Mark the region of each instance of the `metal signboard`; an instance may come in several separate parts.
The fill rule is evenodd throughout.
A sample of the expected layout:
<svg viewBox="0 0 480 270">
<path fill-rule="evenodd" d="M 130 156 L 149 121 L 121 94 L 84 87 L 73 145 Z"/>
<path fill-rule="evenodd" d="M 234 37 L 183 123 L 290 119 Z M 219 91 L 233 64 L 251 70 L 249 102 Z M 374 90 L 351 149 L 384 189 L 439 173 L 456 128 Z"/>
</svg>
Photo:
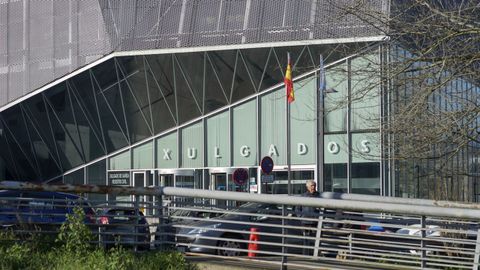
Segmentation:
<svg viewBox="0 0 480 270">
<path fill-rule="evenodd" d="M 115 171 L 111 172 L 108 172 L 108 181 L 109 185 L 114 186 L 130 186 L 130 172 L 128 171 Z"/>
<path fill-rule="evenodd" d="M 261 174 L 261 182 L 264 183 L 273 183 L 275 178 L 274 179 L 274 175 L 267 175 L 263 174 L 262 176 Z"/>
</svg>

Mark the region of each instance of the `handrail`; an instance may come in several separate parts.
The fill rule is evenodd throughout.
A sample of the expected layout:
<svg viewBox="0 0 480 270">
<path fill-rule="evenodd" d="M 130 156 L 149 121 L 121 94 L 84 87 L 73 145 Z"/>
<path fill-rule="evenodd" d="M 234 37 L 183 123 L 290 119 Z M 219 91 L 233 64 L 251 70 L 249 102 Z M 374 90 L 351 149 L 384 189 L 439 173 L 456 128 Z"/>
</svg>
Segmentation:
<svg viewBox="0 0 480 270">
<path fill-rule="evenodd" d="M 373 212 L 387 212 L 392 213 L 424 216 L 437 216 L 454 218 L 480 220 L 480 210 L 467 208 L 458 208 L 434 206 L 423 205 L 403 204 L 387 202 L 378 203 L 382 200 L 374 201 L 346 200 L 279 195 L 263 194 L 255 194 L 236 192 L 193 189 L 169 187 L 130 187 L 91 185 L 60 185 L 38 184 L 27 182 L 2 181 L 0 184 L 0 189 L 65 192 L 84 193 L 94 193 L 105 194 L 110 193 L 132 195 L 162 195 L 192 197 L 200 197 L 214 199 L 278 204 L 311 206 L 316 207 L 356 211 Z"/>
</svg>

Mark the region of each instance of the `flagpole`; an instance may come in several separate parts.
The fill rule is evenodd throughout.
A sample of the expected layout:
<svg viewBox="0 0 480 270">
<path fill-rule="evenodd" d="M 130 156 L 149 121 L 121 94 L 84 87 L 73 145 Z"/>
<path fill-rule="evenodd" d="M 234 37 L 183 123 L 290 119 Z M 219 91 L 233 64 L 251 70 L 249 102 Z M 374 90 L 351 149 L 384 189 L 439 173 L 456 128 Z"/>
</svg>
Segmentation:
<svg viewBox="0 0 480 270">
<path fill-rule="evenodd" d="M 318 142 L 317 153 L 317 185 L 319 191 L 324 191 L 324 185 L 325 185 L 323 177 L 323 169 L 324 157 L 323 153 L 324 149 L 323 132 L 324 134 L 323 125 L 323 116 L 324 118 L 323 112 L 324 106 L 323 102 L 324 94 L 324 78 L 323 76 L 325 71 L 323 65 L 323 58 L 320 54 L 320 62 L 318 71 L 317 86 L 318 91 L 317 118 Z"/>
<path fill-rule="evenodd" d="M 287 164 L 288 176 L 287 185 L 288 195 L 290 196 L 292 195 L 291 176 L 291 152 L 290 123 L 290 103 L 288 98 L 287 96 L 286 103 L 287 108 L 286 119 L 286 128 L 287 132 L 286 136 L 287 140 Z M 289 66 L 291 62 L 290 56 L 290 53 L 287 53 L 288 63 Z M 291 79 L 293 80 L 293 76 Z"/>
<path fill-rule="evenodd" d="M 288 194 L 289 196 L 292 195 L 291 176 L 291 147 L 290 128 L 290 104 L 287 100 L 287 128 L 286 126 L 287 134 L 287 157 L 288 177 Z"/>
<path fill-rule="evenodd" d="M 318 98 L 317 111 L 317 169 L 317 184 L 319 192 L 323 192 L 325 187 L 323 167 L 324 163 L 324 100 L 325 96 L 326 80 L 324 64 L 322 55 L 320 55 L 320 61 L 318 74 L 317 81 Z"/>
</svg>

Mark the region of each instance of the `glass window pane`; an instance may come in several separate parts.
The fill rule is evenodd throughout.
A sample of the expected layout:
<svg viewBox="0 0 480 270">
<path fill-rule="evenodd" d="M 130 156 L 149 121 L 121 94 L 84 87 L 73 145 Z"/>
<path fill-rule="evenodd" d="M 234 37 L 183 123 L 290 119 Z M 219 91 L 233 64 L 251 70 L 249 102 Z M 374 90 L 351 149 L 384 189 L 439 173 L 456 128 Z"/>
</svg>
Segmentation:
<svg viewBox="0 0 480 270">
<path fill-rule="evenodd" d="M 62 173 L 61 168 L 61 158 L 65 158 L 63 154 L 56 151 L 56 143 L 49 124 L 44 124 L 49 122 L 47 115 L 46 108 L 41 95 L 36 95 L 24 101 L 25 104 L 24 108 L 28 117 L 27 125 L 32 125 L 26 128 L 32 138 L 33 150 L 36 154 L 39 169 L 41 170 L 44 180 Z M 2 116 L 13 133 L 18 134 L 23 134 L 23 136 L 15 135 L 16 140 L 23 146 L 27 146 L 29 144 L 24 143 L 26 132 L 18 133 L 16 125 L 20 124 L 12 119 L 18 119 L 17 111 L 16 110 L 20 106 L 15 106 L 2 113 Z M 13 161 L 8 151 L 9 147 L 6 146 L 1 148 L 7 164 Z M 21 158 L 20 151 L 15 151 L 12 153 L 20 153 L 13 155 L 14 159 Z M 22 166 L 27 165 L 25 160 L 18 164 Z M 0 124 L 0 126 L 4 131 L 7 129 Z M 8 133 L 4 132 L 5 137 Z M 28 151 L 28 149 L 24 149 L 23 151 Z M 9 113 L 13 110 L 13 114 Z M 10 143 L 10 148 L 13 146 Z M 9 167 L 14 168 L 14 166 L 10 166 Z"/>
<path fill-rule="evenodd" d="M 352 75 L 351 80 L 352 90 L 351 94 L 352 104 L 352 130 L 366 129 L 379 128 L 380 118 L 380 86 L 379 55 L 375 54 L 363 56 L 352 59 L 351 66 Z"/>
<path fill-rule="evenodd" d="M 377 162 L 381 159 L 381 155 L 380 148 L 381 150 L 380 139 L 380 133 L 352 133 L 352 162 Z"/>
<path fill-rule="evenodd" d="M 232 81 L 234 77 L 235 62 L 236 56 L 236 50 L 230 50 L 226 51 L 222 51 L 208 52 L 210 63 L 223 89 L 224 89 L 227 100 L 230 101 L 232 84 Z"/>
<path fill-rule="evenodd" d="M 145 72 L 142 58 L 138 57 L 123 57 L 117 58 L 119 79 L 122 80 L 120 84 L 120 88 L 122 95 L 129 135 L 132 144 L 153 135 L 153 131 L 151 127 L 151 123 L 149 102 L 147 94 L 147 89 L 145 85 Z"/>
<path fill-rule="evenodd" d="M 150 90 L 152 111 L 153 116 L 154 128 L 156 134 L 169 128 L 174 126 L 177 118 L 175 97 L 174 90 L 173 63 L 171 55 L 153 55 L 144 57 L 146 67 L 148 71 L 148 86 Z M 158 117 L 160 115 L 163 117 Z"/>
<path fill-rule="evenodd" d="M 157 139 L 157 163 L 156 168 L 178 168 L 178 151 L 177 132 L 174 132 Z"/>
<path fill-rule="evenodd" d="M 290 115 L 291 133 L 291 164 L 311 164 L 315 163 L 316 135 L 316 81 L 314 77 L 310 77 L 294 83 L 295 101 L 290 105 L 291 109 Z"/>
<path fill-rule="evenodd" d="M 131 164 L 130 151 L 128 150 L 124 152 L 119 154 L 118 154 L 115 156 L 109 158 L 109 170 L 116 170 L 127 169 L 131 169 Z"/>
<path fill-rule="evenodd" d="M 206 114 L 229 104 L 228 100 L 229 96 L 226 91 L 227 91 L 227 84 L 223 84 L 218 75 L 218 70 L 216 70 L 215 66 L 212 62 L 212 57 L 207 57 L 207 60 L 205 64 L 205 73 L 204 71 L 205 79 L 205 85 L 204 108 L 204 114 Z"/>
<path fill-rule="evenodd" d="M 368 163 L 352 163 L 352 193 L 368 194 L 373 195 L 380 195 L 380 162 L 370 162 Z"/>
<path fill-rule="evenodd" d="M 235 71 L 235 75 L 233 79 L 232 95 L 231 102 L 233 103 L 242 99 L 255 93 L 255 85 L 253 79 L 248 72 L 248 71 L 241 53 L 238 50 Z"/>
<path fill-rule="evenodd" d="M 255 166 L 259 164 L 257 157 L 257 120 L 256 99 L 240 105 L 233 108 L 233 150 L 233 166 L 240 166 L 244 165 L 251 166 Z"/>
<path fill-rule="evenodd" d="M 179 75 L 183 80 L 183 81 L 187 82 L 189 87 L 188 90 L 189 94 L 194 96 L 200 106 L 201 110 L 203 110 L 202 98 L 203 96 L 203 87 L 204 75 L 203 68 L 205 59 L 204 58 L 204 53 L 190 53 L 186 54 L 176 54 L 177 64 L 180 69 L 177 70 L 182 72 L 180 74 L 176 74 L 177 78 Z"/>
<path fill-rule="evenodd" d="M 325 191 L 330 191 L 334 192 L 347 193 L 348 191 L 347 167 L 346 162 L 339 164 L 324 164 L 324 182 L 325 188 L 324 186 Z"/>
<path fill-rule="evenodd" d="M 264 192 L 268 194 L 288 194 L 288 171 L 275 171 L 272 173 L 274 177 L 274 182 L 270 183 L 265 183 L 263 184 L 266 189 Z M 306 192 L 306 181 L 314 179 L 314 171 L 291 171 L 291 178 L 292 194 L 302 194 Z"/>
<path fill-rule="evenodd" d="M 150 142 L 143 144 L 132 149 L 133 157 L 133 168 L 136 169 L 146 169 L 153 168 L 153 141 L 150 141 Z"/>
<path fill-rule="evenodd" d="M 85 114 L 88 115 L 89 123 L 92 127 L 92 132 L 95 131 L 95 135 L 103 146 L 101 150 L 105 149 L 108 153 L 119 149 L 127 145 L 127 139 L 123 134 L 117 121 L 112 112 L 109 108 L 105 98 L 105 92 L 114 91 L 110 86 L 115 85 L 117 81 L 115 71 L 113 60 L 107 62 L 93 68 L 88 72 L 84 72 L 72 78 L 68 82 L 75 95 L 79 97 L 79 101 L 85 109 Z M 100 151 L 100 149 L 91 151 Z M 100 88 L 102 86 L 105 88 Z M 89 147 L 93 148 L 94 146 Z"/>
<path fill-rule="evenodd" d="M 347 127 L 347 107 L 345 104 L 348 94 L 348 83 L 347 64 L 343 63 L 327 69 L 326 72 L 326 91 L 324 101 L 324 126 L 325 132 L 346 131 Z M 337 92 L 333 92 L 334 89 Z"/>
<path fill-rule="evenodd" d="M 348 142 L 346 134 L 332 134 L 330 135 L 324 135 L 324 155 L 325 163 L 348 163 Z"/>
<path fill-rule="evenodd" d="M 69 81 L 68 83 L 70 95 L 71 97 L 73 110 L 80 137 L 80 147 L 82 147 L 86 162 L 93 160 L 105 154 L 105 149 L 103 145 L 102 133 L 95 124 L 97 122 L 92 119 L 95 118 L 99 119 L 95 111 L 88 111 L 88 109 L 85 105 L 85 101 L 81 99 L 77 86 Z M 88 89 L 80 88 L 82 92 L 92 93 L 90 81 L 80 86 L 87 88 Z M 83 73 L 79 80 L 85 77 Z M 85 75 L 89 78 L 88 74 Z"/>
<path fill-rule="evenodd" d="M 83 150 L 81 146 L 83 142 L 80 140 L 79 131 L 76 125 L 76 120 L 73 114 L 70 95 L 67 90 L 66 83 L 63 83 L 56 86 L 45 93 L 45 97 L 47 112 L 50 118 L 50 123 L 51 123 L 58 150 L 64 152 L 65 158 L 61 160 L 63 164 L 63 169 L 66 170 L 70 169 L 84 163 L 83 159 L 84 155 Z"/>
<path fill-rule="evenodd" d="M 250 75 L 253 80 L 254 80 L 255 88 L 258 92 L 259 85 L 261 81 L 264 69 L 268 59 L 270 52 L 270 48 L 260 48 L 256 49 L 252 49 L 242 50 L 241 52 L 246 65 Z"/>
<path fill-rule="evenodd" d="M 275 165 L 279 165 L 286 164 L 286 96 L 284 88 L 282 88 L 261 97 L 261 146 L 260 150 L 261 156 L 271 156 Z"/>
<path fill-rule="evenodd" d="M 83 168 L 68 174 L 64 176 L 64 183 L 66 184 L 77 185 L 81 185 L 85 184 L 84 179 L 84 170 Z"/>
<path fill-rule="evenodd" d="M 181 161 L 182 159 L 181 167 L 188 168 L 203 167 L 204 148 L 203 150 L 204 143 L 203 124 L 204 123 L 200 122 L 192 125 L 181 130 L 182 146 L 181 149 Z"/>
<path fill-rule="evenodd" d="M 20 106 L 18 105 L 12 107 L 2 114 L 3 115 L 6 126 L 1 126 L 5 128 L 3 134 L 4 142 L 7 147 L 2 149 L 2 153 L 6 154 L 5 160 L 12 161 L 12 171 L 16 176 L 18 178 L 27 180 L 37 180 L 39 176 L 38 177 L 37 169 L 34 165 L 33 155 L 29 151 L 29 143 L 23 123 L 24 122 L 19 120 L 18 115 L 21 115 Z"/>
<path fill-rule="evenodd" d="M 264 71 L 259 88 L 260 91 L 263 91 L 281 82 L 283 82 L 284 78 L 283 69 L 286 67 L 283 67 L 279 66 L 279 64 L 273 48 L 271 49 L 270 50 L 269 55 L 266 63 L 264 67 Z"/>
<path fill-rule="evenodd" d="M 174 66 L 175 66 L 174 79 L 175 77 L 175 92 L 177 104 L 177 109 L 179 124 L 181 124 L 201 116 L 202 112 L 202 102 L 201 95 L 187 83 L 187 79 L 184 72 L 177 62 Z"/>
<path fill-rule="evenodd" d="M 225 167 L 230 166 L 230 152 L 229 119 L 229 111 L 227 111 L 207 119 L 207 166 L 212 167 Z"/>
<path fill-rule="evenodd" d="M 90 165 L 86 168 L 87 172 L 87 184 L 94 185 L 107 185 L 106 180 L 106 160 L 102 160 L 100 161 L 95 163 L 91 165 Z M 98 204 L 105 203 L 106 199 L 106 194 L 99 194 L 90 193 L 88 194 L 87 195 L 88 199 L 93 203 L 91 204 Z"/>
</svg>

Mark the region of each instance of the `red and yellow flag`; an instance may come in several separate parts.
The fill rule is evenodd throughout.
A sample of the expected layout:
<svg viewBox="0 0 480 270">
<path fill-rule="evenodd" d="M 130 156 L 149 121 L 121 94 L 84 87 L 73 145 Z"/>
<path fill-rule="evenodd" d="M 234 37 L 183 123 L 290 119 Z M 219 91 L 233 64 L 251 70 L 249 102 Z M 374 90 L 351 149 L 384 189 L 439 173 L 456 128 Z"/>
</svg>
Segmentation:
<svg viewBox="0 0 480 270">
<path fill-rule="evenodd" d="M 287 53 L 288 61 L 288 63 L 285 75 L 284 82 L 285 83 L 287 99 L 288 103 L 292 103 L 295 99 L 294 92 L 292 77 L 292 67 L 291 62 L 290 55 L 291 54 Z"/>
</svg>

